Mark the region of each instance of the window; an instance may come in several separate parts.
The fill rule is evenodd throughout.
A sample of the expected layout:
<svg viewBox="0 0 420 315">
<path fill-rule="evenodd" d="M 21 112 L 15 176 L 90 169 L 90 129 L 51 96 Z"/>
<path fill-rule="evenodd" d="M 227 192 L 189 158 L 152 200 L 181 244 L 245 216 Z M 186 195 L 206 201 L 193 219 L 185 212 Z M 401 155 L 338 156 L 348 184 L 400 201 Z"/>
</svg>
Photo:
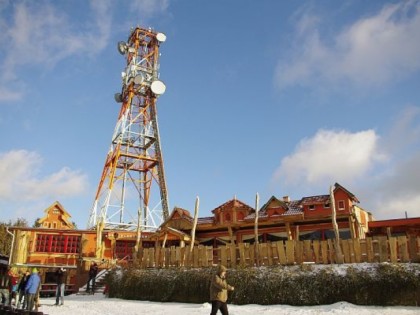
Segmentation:
<svg viewBox="0 0 420 315">
<path fill-rule="evenodd" d="M 46 227 L 48 227 L 48 223 L 46 222 L 44 222 L 43 226 Z"/>
<path fill-rule="evenodd" d="M 39 252 L 67 253 L 79 253 L 80 243 L 80 236 L 72 235 L 58 235 L 42 234 L 38 234 L 36 241 L 36 251 Z"/>
<path fill-rule="evenodd" d="M 55 221 L 53 224 L 53 228 L 56 229 L 57 227 L 57 223 Z"/>
<path fill-rule="evenodd" d="M 127 257 L 127 255 L 131 260 L 133 252 L 135 244 L 135 241 L 116 241 L 115 253 L 117 257 L 117 258 L 121 259 Z"/>
<path fill-rule="evenodd" d="M 338 210 L 344 210 L 345 208 L 345 204 L 343 200 L 339 200 L 341 201 L 338 201 Z"/>
<path fill-rule="evenodd" d="M 330 202 L 328 202 L 324 204 L 324 208 L 327 208 L 325 209 L 330 208 Z"/>
<path fill-rule="evenodd" d="M 228 212 L 225 216 L 225 221 L 228 221 L 228 223 L 231 219 L 230 215 Z"/>
<path fill-rule="evenodd" d="M 313 205 L 309 205 L 309 208 L 308 206 L 309 210 L 315 210 L 315 205 L 311 204 Z"/>
</svg>

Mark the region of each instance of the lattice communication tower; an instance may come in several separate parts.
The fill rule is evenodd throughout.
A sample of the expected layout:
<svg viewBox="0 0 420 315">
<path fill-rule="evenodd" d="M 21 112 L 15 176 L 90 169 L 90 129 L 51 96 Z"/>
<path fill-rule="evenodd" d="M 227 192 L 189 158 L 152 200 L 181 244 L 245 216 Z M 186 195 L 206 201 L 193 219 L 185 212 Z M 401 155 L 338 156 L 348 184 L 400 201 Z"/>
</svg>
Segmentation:
<svg viewBox="0 0 420 315">
<path fill-rule="evenodd" d="M 143 230 L 154 230 L 167 218 L 169 210 L 167 190 L 159 134 L 156 105 L 158 97 L 165 92 L 166 87 L 163 82 L 159 80 L 159 47 L 166 39 L 165 34 L 137 27 L 130 32 L 127 42 L 118 42 L 118 50 L 126 59 L 126 66 L 122 74 L 122 92 L 115 94 L 115 99 L 118 103 L 122 103 L 117 122 L 98 187 L 88 224 L 88 228 L 95 228 L 100 221 L 105 229 L 118 229 L 133 230 L 140 225 Z"/>
</svg>

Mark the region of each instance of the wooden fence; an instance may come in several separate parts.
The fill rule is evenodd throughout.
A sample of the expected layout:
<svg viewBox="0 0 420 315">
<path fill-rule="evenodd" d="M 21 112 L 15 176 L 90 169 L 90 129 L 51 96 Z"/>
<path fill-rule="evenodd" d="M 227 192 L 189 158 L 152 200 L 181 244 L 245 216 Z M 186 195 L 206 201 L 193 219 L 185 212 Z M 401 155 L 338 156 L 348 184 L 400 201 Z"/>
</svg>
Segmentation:
<svg viewBox="0 0 420 315">
<path fill-rule="evenodd" d="M 402 236 L 388 238 L 385 236 L 362 239 L 340 240 L 340 246 L 343 257 L 339 258 L 335 240 L 313 240 L 297 241 L 293 240 L 262 243 L 258 244 L 258 250 L 254 244 L 245 243 L 233 244 L 215 248 L 208 246 L 196 245 L 190 253 L 190 247 L 149 248 L 140 249 L 137 262 L 142 268 L 201 267 L 209 267 L 220 263 L 231 268 L 235 267 L 285 265 L 308 263 L 322 264 L 376 262 L 420 262 L 420 237 L 410 237 Z"/>
</svg>

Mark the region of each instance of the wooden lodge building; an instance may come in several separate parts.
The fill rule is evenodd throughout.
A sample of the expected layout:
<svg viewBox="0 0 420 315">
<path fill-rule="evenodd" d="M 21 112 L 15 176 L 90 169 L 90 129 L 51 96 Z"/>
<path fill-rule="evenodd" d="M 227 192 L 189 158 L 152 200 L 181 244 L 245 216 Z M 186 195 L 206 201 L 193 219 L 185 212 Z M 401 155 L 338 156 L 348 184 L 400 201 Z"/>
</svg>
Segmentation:
<svg viewBox="0 0 420 315">
<path fill-rule="evenodd" d="M 71 216 L 58 201 L 45 210 L 45 216 L 38 221 L 39 228 L 11 227 L 14 236 L 10 257 L 12 267 L 21 270 L 36 267 L 41 270 L 44 291 L 54 290 L 54 271 L 59 267 L 67 268 L 67 292 L 75 291 L 86 283 L 89 267 L 94 261 L 102 268 L 107 268 L 121 261 L 131 261 L 136 240 L 136 232 L 116 230 L 77 230 L 70 220 Z M 277 198 L 273 196 L 258 210 L 258 232 L 259 242 L 272 242 L 280 240 L 323 240 L 335 238 L 332 220 L 332 208 L 330 202 L 330 194 L 323 195 L 304 197 L 299 200 L 292 200 L 288 197 Z M 341 239 L 355 238 L 363 239 L 367 236 L 381 235 L 394 236 L 402 235 L 413 236 L 420 236 L 420 218 L 375 221 L 370 213 L 358 206 L 359 201 L 356 196 L 336 182 L 333 192 L 336 212 L 336 219 Z M 235 198 L 224 203 L 212 210 L 212 216 L 198 218 L 195 236 L 195 244 L 217 247 L 227 244 L 253 243 L 255 239 L 254 227 L 256 214 L 254 208 Z M 141 237 L 141 247 L 146 248 L 155 247 L 186 246 L 191 243 L 191 233 L 194 219 L 189 211 L 176 207 L 156 232 L 142 232 Z"/>
</svg>

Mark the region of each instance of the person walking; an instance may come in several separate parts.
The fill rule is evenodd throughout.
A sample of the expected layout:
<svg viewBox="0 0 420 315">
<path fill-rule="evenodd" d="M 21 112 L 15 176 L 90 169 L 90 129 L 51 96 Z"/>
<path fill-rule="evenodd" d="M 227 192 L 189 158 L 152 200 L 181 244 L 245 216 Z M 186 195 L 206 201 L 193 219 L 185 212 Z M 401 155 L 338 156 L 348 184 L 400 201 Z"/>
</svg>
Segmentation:
<svg viewBox="0 0 420 315">
<path fill-rule="evenodd" d="M 55 305 L 62 305 L 64 304 L 65 284 L 65 269 L 63 268 L 58 268 L 56 271 L 55 275 L 56 277 L 56 285 L 57 283 L 56 292 L 56 301 Z M 60 301 L 61 299 L 61 303 Z"/>
<path fill-rule="evenodd" d="M 216 315 L 219 309 L 223 315 L 228 315 L 227 301 L 228 295 L 228 291 L 234 291 L 234 287 L 228 284 L 226 280 L 226 272 L 227 270 L 225 266 L 219 265 L 216 273 L 212 277 L 210 287 L 210 300 L 212 305 L 211 314 L 209 315 Z"/>
<path fill-rule="evenodd" d="M 39 276 L 37 268 L 33 268 L 31 274 L 25 287 L 26 296 L 25 297 L 27 300 L 26 307 L 27 310 L 31 311 L 34 309 L 35 299 L 37 296 L 41 282 L 40 276 Z"/>
<path fill-rule="evenodd" d="M 25 288 L 30 275 L 30 271 L 28 269 L 24 274 L 19 283 L 18 288 L 18 296 L 17 301 L 18 299 L 17 308 L 27 309 L 26 308 L 25 289 Z M 22 302 L 23 300 L 23 304 Z"/>
<path fill-rule="evenodd" d="M 96 262 L 90 266 L 89 273 L 89 279 L 87 285 L 87 292 L 94 294 L 95 288 L 96 274 L 97 276 L 98 270 L 98 266 Z"/>
</svg>

